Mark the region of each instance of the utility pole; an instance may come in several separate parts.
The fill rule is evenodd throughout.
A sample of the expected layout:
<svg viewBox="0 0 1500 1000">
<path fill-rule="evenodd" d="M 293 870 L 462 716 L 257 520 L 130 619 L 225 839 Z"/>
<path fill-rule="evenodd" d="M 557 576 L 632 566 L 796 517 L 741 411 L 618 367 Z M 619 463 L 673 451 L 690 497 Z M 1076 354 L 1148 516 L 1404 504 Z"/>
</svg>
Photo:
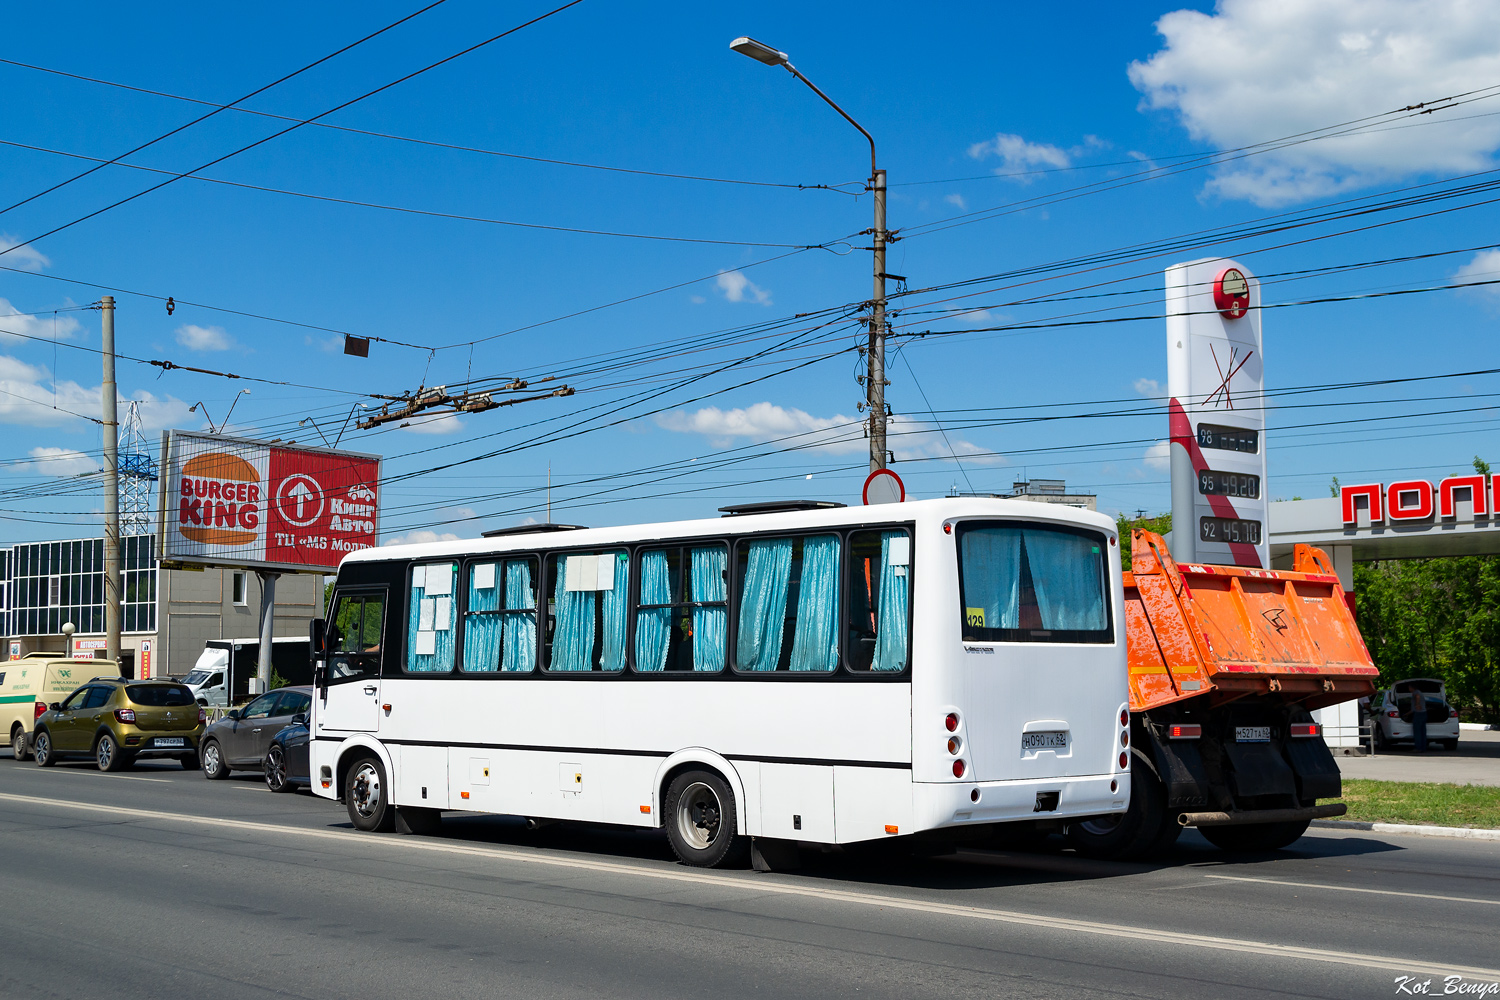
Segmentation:
<svg viewBox="0 0 1500 1000">
<path fill-rule="evenodd" d="M 107 295 L 101 298 L 103 375 L 102 402 L 105 530 L 104 534 L 106 651 L 107 658 L 118 664 L 120 660 L 120 647 L 122 600 L 119 504 L 117 391 L 115 369 L 114 298 Z"/>
<path fill-rule="evenodd" d="M 868 187 L 874 196 L 874 224 L 872 241 L 874 281 L 867 350 L 866 403 L 869 413 L 868 433 L 871 472 L 887 467 L 887 417 L 885 400 L 886 278 L 886 245 L 890 237 L 886 228 L 886 172 L 877 167 L 875 143 L 870 133 L 790 63 L 788 55 L 766 44 L 742 35 L 730 43 L 731 49 L 769 66 L 781 66 L 807 86 L 864 136 L 870 145 L 871 173 Z"/>
</svg>

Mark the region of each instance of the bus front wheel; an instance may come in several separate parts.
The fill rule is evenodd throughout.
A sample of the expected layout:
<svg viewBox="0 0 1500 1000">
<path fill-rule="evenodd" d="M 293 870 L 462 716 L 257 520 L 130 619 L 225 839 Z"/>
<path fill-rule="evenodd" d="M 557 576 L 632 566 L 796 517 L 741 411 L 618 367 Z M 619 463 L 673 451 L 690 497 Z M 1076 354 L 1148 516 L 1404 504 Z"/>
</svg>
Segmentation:
<svg viewBox="0 0 1500 1000">
<path fill-rule="evenodd" d="M 741 851 L 743 838 L 737 837 L 737 812 L 733 793 L 721 777 L 708 771 L 690 771 L 677 776 L 670 784 L 666 798 L 666 829 L 673 852 L 682 863 L 700 867 L 716 867 L 724 864 Z"/>
<path fill-rule="evenodd" d="M 364 757 L 355 761 L 350 767 L 345 780 L 345 801 L 350 819 L 355 828 L 367 832 L 391 832 L 395 825 L 395 812 L 390 800 L 388 781 L 381 763 L 376 757 Z"/>
</svg>

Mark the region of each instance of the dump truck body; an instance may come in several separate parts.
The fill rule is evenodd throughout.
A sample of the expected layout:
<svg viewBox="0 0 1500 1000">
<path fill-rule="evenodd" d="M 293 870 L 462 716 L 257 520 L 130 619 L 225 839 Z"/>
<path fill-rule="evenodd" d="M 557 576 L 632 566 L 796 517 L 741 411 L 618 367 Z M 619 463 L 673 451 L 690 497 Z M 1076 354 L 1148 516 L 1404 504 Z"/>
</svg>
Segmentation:
<svg viewBox="0 0 1500 1000">
<path fill-rule="evenodd" d="M 1274 849 L 1294 841 L 1314 818 L 1343 814 L 1344 805 L 1316 803 L 1342 794 L 1340 774 L 1310 710 L 1374 693 L 1377 675 L 1341 585 L 1321 550 L 1298 545 L 1292 572 L 1175 562 L 1159 534 L 1133 532 L 1131 572 L 1123 574 L 1133 749 L 1133 814 L 1120 821 L 1079 828 L 1074 839 L 1080 848 L 1104 856 L 1138 855 L 1170 843 L 1182 826 L 1196 826 L 1214 843 L 1233 849 Z"/>
</svg>

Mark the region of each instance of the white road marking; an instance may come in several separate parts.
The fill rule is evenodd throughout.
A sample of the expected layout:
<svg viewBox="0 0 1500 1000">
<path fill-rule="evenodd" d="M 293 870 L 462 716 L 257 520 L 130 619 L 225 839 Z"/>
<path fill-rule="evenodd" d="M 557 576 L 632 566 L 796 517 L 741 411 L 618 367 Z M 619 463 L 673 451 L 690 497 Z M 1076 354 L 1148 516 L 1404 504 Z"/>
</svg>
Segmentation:
<svg viewBox="0 0 1500 1000">
<path fill-rule="evenodd" d="M 87 770 L 63 769 L 64 770 L 53 769 L 48 772 L 44 772 L 39 769 L 20 769 L 19 773 L 42 775 L 43 773 L 65 775 L 81 775 L 95 777 L 107 777 L 113 780 L 127 780 L 146 781 L 164 783 L 171 783 L 170 779 L 155 778 L 107 773 Z"/>
<path fill-rule="evenodd" d="M 107 813 L 113 817 L 188 824 L 254 833 L 290 836 L 364 846 L 385 845 L 403 850 L 478 857 L 510 862 L 739 890 L 759 895 L 781 895 L 890 910 L 917 912 L 1017 925 L 1034 930 L 1039 928 L 1161 944 L 1323 963 L 1412 974 L 1455 975 L 1487 981 L 1500 980 L 1500 969 L 1461 966 L 1420 960 L 1273 943 L 965 905 L 830 888 L 798 881 L 779 881 L 763 876 L 726 876 L 695 869 L 663 868 L 529 852 L 512 848 L 482 847 L 422 838 L 379 837 L 344 831 L 290 827 L 265 823 L 63 801 L 0 793 L 0 801 L 36 807 Z"/>
<path fill-rule="evenodd" d="M 1405 897 L 1488 905 L 1500 905 L 1500 900 L 1419 893 L 1391 890 L 1386 890 L 1277 880 L 1258 878 L 1207 874 L 1204 878 L 1285 886 L 1309 889 L 1317 889 L 1388 895 Z"/>
</svg>

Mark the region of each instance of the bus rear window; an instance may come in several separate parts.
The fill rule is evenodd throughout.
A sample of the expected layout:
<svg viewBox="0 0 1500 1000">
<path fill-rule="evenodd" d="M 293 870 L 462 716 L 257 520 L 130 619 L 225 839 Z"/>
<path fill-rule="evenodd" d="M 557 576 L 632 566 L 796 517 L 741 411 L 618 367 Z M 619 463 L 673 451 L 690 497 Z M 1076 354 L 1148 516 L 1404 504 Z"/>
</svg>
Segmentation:
<svg viewBox="0 0 1500 1000">
<path fill-rule="evenodd" d="M 961 591 L 962 636 L 967 641 L 1112 642 L 1113 636 L 1108 599 L 1106 541 L 1102 535 L 1087 531 L 1012 522 L 980 522 L 960 525 L 958 544 Z"/>
</svg>

